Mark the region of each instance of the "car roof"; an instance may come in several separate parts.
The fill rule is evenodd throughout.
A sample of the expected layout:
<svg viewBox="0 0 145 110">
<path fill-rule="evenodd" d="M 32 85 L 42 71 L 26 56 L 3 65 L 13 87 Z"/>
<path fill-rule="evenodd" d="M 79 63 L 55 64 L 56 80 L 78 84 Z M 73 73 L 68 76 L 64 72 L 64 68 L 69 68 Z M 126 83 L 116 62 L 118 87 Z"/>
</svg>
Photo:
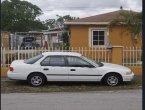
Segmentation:
<svg viewBox="0 0 145 110">
<path fill-rule="evenodd" d="M 73 52 L 44 52 L 41 54 L 46 56 L 49 55 L 60 55 L 73 56 L 83 56 L 79 53 Z"/>
</svg>

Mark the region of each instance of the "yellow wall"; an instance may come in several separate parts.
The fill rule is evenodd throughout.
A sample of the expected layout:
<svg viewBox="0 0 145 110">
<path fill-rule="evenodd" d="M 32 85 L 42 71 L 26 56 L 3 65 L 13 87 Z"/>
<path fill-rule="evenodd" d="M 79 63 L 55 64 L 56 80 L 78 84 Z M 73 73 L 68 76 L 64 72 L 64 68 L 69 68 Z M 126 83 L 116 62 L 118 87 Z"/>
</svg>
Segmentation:
<svg viewBox="0 0 145 110">
<path fill-rule="evenodd" d="M 70 35 L 71 39 L 70 37 L 70 43 L 71 47 L 87 47 L 88 45 L 88 26 L 71 26 L 70 31 L 71 37 Z"/>
<path fill-rule="evenodd" d="M 127 46 L 128 47 L 133 46 L 130 33 L 129 32 L 127 29 L 127 27 L 119 26 L 114 26 L 113 28 L 109 29 L 109 38 L 112 44 L 112 45 L 117 46 L 115 45 L 120 46 Z M 141 37 L 139 37 L 139 38 L 135 40 L 135 44 L 137 47 L 141 47 L 141 40 L 142 42 Z"/>
<path fill-rule="evenodd" d="M 0 70 L 1 70 L 0 73 L 2 77 L 6 77 L 7 75 L 7 71 L 10 69 L 7 67 L 1 67 Z"/>
<path fill-rule="evenodd" d="M 89 45 L 89 28 L 94 28 L 99 26 L 89 25 L 71 25 L 70 28 L 70 46 L 73 47 L 88 47 Z M 114 46 L 129 46 L 127 47 L 133 46 L 132 44 L 131 37 L 129 32 L 127 32 L 127 28 L 119 26 L 114 26 L 116 27 L 112 27 L 111 30 L 109 27 L 109 40 L 112 44 Z M 141 46 L 141 38 L 138 38 L 136 41 L 136 46 Z"/>
<path fill-rule="evenodd" d="M 2 37 L 1 41 L 2 39 L 1 45 L 3 45 L 3 47 L 8 48 L 9 46 L 9 34 L 11 33 L 7 32 L 1 32 L 1 37 Z"/>
</svg>

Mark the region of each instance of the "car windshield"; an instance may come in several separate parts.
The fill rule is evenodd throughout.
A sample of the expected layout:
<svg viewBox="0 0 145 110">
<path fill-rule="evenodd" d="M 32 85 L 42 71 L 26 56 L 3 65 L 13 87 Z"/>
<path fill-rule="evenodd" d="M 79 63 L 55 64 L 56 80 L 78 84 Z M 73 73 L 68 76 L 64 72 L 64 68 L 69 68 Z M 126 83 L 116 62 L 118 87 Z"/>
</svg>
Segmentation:
<svg viewBox="0 0 145 110">
<path fill-rule="evenodd" d="M 103 66 L 103 63 L 99 62 L 95 62 L 95 61 L 89 58 L 87 58 L 83 56 L 81 57 L 86 60 L 87 60 L 92 63 L 100 67 Z"/>
<path fill-rule="evenodd" d="M 36 56 L 35 56 L 31 58 L 24 61 L 24 63 L 31 64 L 35 63 L 37 61 L 44 56 L 41 54 Z"/>
</svg>

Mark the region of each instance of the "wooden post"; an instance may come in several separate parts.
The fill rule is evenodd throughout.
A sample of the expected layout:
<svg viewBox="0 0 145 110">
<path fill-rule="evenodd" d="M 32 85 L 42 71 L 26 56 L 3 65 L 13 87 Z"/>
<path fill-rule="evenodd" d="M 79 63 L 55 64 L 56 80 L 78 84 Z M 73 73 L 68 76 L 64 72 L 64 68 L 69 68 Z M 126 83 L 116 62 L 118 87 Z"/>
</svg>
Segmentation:
<svg viewBox="0 0 145 110">
<path fill-rule="evenodd" d="M 2 60 L 3 58 L 2 62 L 3 60 L 2 64 L 5 65 L 6 63 L 6 53 L 5 55 L 6 51 L 4 47 L 3 50 L 3 54 L 2 52 L 3 56 L 2 54 L 3 57 Z"/>
</svg>

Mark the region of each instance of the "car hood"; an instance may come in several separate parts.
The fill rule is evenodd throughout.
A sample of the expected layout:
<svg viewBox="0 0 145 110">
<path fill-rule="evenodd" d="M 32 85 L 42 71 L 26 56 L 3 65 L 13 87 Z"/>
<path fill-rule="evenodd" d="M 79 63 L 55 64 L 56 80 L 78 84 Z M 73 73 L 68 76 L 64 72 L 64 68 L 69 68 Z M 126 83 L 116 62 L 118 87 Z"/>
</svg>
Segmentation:
<svg viewBox="0 0 145 110">
<path fill-rule="evenodd" d="M 121 65 L 109 63 L 107 63 L 101 62 L 103 63 L 105 67 L 114 68 L 112 69 L 117 69 L 130 70 L 129 68 Z"/>
</svg>

